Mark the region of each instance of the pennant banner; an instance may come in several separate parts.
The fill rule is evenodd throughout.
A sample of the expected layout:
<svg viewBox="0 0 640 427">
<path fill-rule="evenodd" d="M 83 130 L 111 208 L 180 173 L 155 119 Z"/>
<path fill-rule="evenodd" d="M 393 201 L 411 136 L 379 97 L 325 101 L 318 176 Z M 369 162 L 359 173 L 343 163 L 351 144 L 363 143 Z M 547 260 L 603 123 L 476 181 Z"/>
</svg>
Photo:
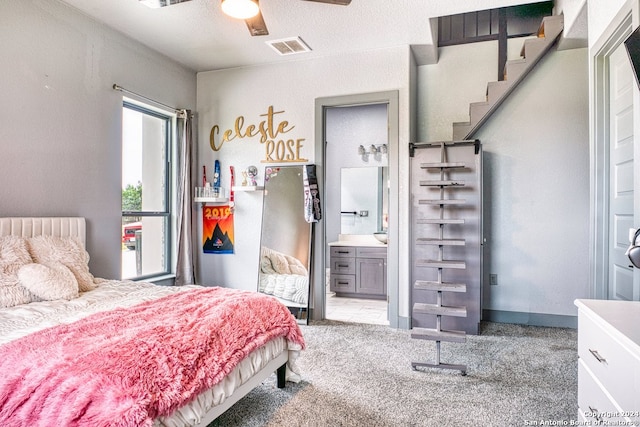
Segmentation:
<svg viewBox="0 0 640 427">
<path fill-rule="evenodd" d="M 230 254 L 234 253 L 234 239 L 233 214 L 229 205 L 218 205 L 214 206 L 203 206 L 203 253 Z"/>
</svg>

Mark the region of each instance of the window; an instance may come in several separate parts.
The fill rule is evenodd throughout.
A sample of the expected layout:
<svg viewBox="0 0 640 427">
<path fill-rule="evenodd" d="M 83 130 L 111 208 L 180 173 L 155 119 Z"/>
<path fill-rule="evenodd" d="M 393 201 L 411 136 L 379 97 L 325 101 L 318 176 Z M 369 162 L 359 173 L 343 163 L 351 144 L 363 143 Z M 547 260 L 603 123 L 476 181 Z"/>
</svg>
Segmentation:
<svg viewBox="0 0 640 427">
<path fill-rule="evenodd" d="M 171 194 L 171 155 L 173 144 L 172 124 L 174 117 L 137 103 L 127 101 L 123 102 L 122 166 L 122 279 L 140 279 L 169 274 L 171 270 L 171 259 L 173 245 L 171 235 L 172 211 Z"/>
</svg>

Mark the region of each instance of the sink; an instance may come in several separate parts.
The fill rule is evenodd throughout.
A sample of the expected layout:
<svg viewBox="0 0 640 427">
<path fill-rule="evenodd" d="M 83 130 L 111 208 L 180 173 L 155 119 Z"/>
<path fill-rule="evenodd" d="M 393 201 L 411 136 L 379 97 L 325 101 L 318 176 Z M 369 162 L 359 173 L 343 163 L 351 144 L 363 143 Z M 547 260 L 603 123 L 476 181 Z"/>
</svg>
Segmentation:
<svg viewBox="0 0 640 427">
<path fill-rule="evenodd" d="M 373 234 L 376 239 L 382 243 L 387 244 L 387 241 L 388 237 L 387 232 L 375 232 Z"/>
</svg>

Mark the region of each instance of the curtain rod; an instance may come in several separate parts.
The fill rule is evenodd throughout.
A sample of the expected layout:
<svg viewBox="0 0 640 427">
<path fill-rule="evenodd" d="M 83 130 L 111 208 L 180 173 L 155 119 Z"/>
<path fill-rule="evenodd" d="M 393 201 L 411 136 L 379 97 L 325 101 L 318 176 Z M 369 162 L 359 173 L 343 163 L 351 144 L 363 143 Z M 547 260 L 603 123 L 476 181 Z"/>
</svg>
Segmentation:
<svg viewBox="0 0 640 427">
<path fill-rule="evenodd" d="M 137 93 L 124 88 L 114 83 L 112 87 L 116 90 L 129 94 L 130 94 L 160 106 L 164 107 L 177 113 L 181 113 L 187 110 L 185 109 L 181 109 L 167 105 L 144 96 Z"/>
</svg>

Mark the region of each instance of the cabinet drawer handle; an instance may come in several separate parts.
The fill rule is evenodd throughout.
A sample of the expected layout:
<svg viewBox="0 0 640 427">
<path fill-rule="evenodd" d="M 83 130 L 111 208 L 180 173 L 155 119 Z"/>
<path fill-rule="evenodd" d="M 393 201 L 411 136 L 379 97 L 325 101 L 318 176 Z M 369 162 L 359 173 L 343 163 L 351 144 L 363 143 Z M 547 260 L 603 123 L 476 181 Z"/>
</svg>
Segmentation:
<svg viewBox="0 0 640 427">
<path fill-rule="evenodd" d="M 597 409 L 592 407 L 589 404 L 588 406 L 590 413 L 590 415 L 597 421 L 601 421 L 602 417 L 599 413 Z"/>
<path fill-rule="evenodd" d="M 606 359 L 604 357 L 600 356 L 597 350 L 595 350 L 589 349 L 589 352 L 601 363 L 607 363 Z"/>
<path fill-rule="evenodd" d="M 337 284 L 342 285 L 347 285 L 350 283 L 348 282 L 344 282 L 338 281 Z"/>
<path fill-rule="evenodd" d="M 337 253 L 344 254 L 348 254 L 351 252 L 349 251 L 336 251 Z"/>
</svg>

